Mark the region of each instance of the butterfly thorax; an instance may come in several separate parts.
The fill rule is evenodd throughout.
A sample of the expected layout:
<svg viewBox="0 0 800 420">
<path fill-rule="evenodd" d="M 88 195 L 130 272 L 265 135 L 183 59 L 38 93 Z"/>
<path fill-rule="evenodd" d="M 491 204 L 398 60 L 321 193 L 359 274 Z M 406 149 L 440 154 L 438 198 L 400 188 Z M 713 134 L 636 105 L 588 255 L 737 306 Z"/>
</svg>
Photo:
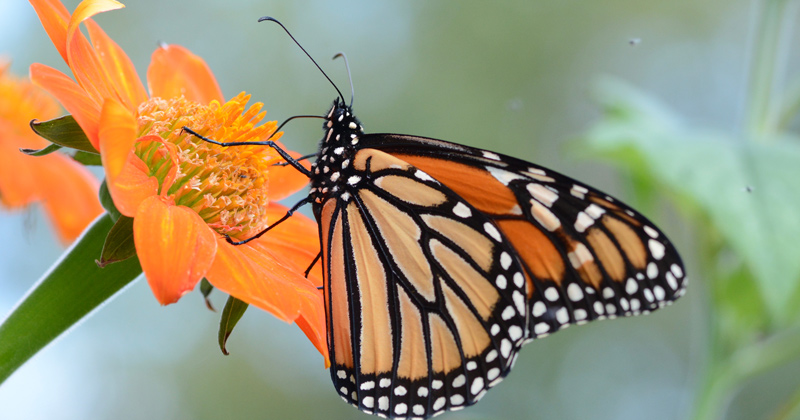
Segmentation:
<svg viewBox="0 0 800 420">
<path fill-rule="evenodd" d="M 363 135 L 363 126 L 353 114 L 351 107 L 342 102 L 337 98 L 326 117 L 323 127 L 325 134 L 320 143 L 317 159 L 311 166 L 311 188 L 309 194 L 316 207 L 330 198 L 338 196 L 346 192 L 348 183 L 356 182 L 354 169 L 352 165 L 359 140 L 359 136 Z"/>
</svg>

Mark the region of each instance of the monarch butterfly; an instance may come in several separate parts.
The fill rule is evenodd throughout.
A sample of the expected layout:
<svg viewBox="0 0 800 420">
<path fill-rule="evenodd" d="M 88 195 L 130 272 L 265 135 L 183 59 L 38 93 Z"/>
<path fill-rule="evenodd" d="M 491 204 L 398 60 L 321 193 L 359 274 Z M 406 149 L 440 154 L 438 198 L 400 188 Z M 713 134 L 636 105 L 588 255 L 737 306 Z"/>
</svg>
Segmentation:
<svg viewBox="0 0 800 420">
<path fill-rule="evenodd" d="M 505 155 L 430 138 L 395 134 L 367 134 L 340 92 L 324 119 L 324 135 L 310 172 L 269 140 L 259 143 L 274 147 L 288 162 L 310 177 L 310 194 L 287 214 L 310 202 L 319 225 L 328 344 L 333 384 L 343 399 L 363 411 L 385 417 L 425 418 L 474 404 L 509 373 L 523 344 L 575 324 L 583 324 L 593 320 L 645 314 L 670 303 L 685 293 L 686 279 L 680 256 L 664 234 L 645 217 L 619 201 L 591 187 L 543 167 Z M 241 143 L 220 143 L 204 139 L 227 147 Z"/>
</svg>

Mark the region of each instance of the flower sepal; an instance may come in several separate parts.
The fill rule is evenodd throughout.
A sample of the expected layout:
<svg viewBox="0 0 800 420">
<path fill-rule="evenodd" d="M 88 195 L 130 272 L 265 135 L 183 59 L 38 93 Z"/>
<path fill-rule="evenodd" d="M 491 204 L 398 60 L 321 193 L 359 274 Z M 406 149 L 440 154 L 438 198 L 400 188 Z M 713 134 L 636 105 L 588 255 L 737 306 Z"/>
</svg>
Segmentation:
<svg viewBox="0 0 800 420">
<path fill-rule="evenodd" d="M 81 127 L 71 115 L 68 115 L 47 121 L 41 122 L 34 120 L 30 121 L 30 126 L 33 131 L 41 137 L 56 145 L 98 155 L 100 154 L 91 143 Z M 50 148 L 49 145 L 45 150 Z M 30 152 L 25 153 L 32 154 Z"/>
<path fill-rule="evenodd" d="M 24 148 L 20 148 L 19 151 L 30 156 L 34 156 L 37 157 L 41 156 L 45 156 L 62 149 L 62 146 L 52 143 L 44 148 L 38 149 Z"/>
<path fill-rule="evenodd" d="M 221 316 L 218 337 L 218 342 L 221 350 L 224 355 L 229 355 L 226 346 L 227 341 L 234 328 L 249 306 L 249 304 L 230 295 L 227 300 Z"/>
<path fill-rule="evenodd" d="M 109 264 L 123 261 L 136 256 L 136 250 L 133 235 L 133 218 L 122 216 L 118 218 L 106 237 L 101 254 L 100 258 L 94 262 L 102 269 Z"/>
</svg>

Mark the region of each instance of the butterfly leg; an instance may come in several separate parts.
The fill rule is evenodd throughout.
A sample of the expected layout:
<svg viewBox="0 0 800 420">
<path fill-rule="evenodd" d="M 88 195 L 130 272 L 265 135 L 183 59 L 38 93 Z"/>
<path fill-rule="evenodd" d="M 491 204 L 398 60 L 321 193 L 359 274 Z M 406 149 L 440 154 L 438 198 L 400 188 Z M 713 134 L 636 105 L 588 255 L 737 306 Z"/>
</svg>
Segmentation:
<svg viewBox="0 0 800 420">
<path fill-rule="evenodd" d="M 320 259 L 322 254 L 321 255 L 321 250 L 312 261 L 306 270 L 305 269 L 304 276 L 308 278 L 309 273 Z"/>
<path fill-rule="evenodd" d="M 313 153 L 311 154 L 305 155 L 300 157 L 295 160 L 299 162 L 317 156 L 317 153 Z M 286 166 L 291 164 L 288 162 L 281 162 L 271 165 L 274 166 Z"/>
<path fill-rule="evenodd" d="M 252 237 L 241 241 L 235 241 L 230 237 L 226 234 L 225 237 L 227 242 L 233 245 L 241 245 L 247 243 L 260 237 L 293 215 L 294 212 L 298 210 L 302 206 L 311 202 L 311 197 L 306 197 L 300 201 L 291 208 L 287 212 L 283 217 L 260 232 Z"/>
<path fill-rule="evenodd" d="M 292 157 L 284 150 L 273 141 L 269 140 L 264 141 L 246 142 L 220 142 L 203 136 L 187 127 L 183 126 L 182 130 L 204 141 L 225 147 L 238 146 L 252 146 L 257 145 L 268 146 L 274 149 L 286 162 L 305 175 L 310 176 L 311 172 L 307 169 L 299 162 Z"/>
</svg>

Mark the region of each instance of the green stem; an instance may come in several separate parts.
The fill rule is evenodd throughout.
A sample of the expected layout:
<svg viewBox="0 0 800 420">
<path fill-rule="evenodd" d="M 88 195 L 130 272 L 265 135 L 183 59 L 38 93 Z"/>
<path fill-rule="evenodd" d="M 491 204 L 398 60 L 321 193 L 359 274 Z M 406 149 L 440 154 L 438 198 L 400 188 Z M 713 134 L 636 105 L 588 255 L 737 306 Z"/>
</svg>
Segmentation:
<svg viewBox="0 0 800 420">
<path fill-rule="evenodd" d="M 750 72 L 749 99 L 747 114 L 747 133 L 751 139 L 765 140 L 775 131 L 779 122 L 778 110 L 774 100 L 776 68 L 779 60 L 780 42 L 784 30 L 788 25 L 788 20 L 784 18 L 789 0 L 764 0 L 756 30 L 756 37 L 752 61 L 753 65 Z"/>
<path fill-rule="evenodd" d="M 41 279 L 37 282 L 0 325 L 0 384 L 29 359 L 58 337 L 110 299 L 142 273 L 138 258 L 132 258 L 100 268 L 95 261 L 101 254 L 105 239 L 114 224 L 107 213 L 97 218 Z"/>
</svg>

